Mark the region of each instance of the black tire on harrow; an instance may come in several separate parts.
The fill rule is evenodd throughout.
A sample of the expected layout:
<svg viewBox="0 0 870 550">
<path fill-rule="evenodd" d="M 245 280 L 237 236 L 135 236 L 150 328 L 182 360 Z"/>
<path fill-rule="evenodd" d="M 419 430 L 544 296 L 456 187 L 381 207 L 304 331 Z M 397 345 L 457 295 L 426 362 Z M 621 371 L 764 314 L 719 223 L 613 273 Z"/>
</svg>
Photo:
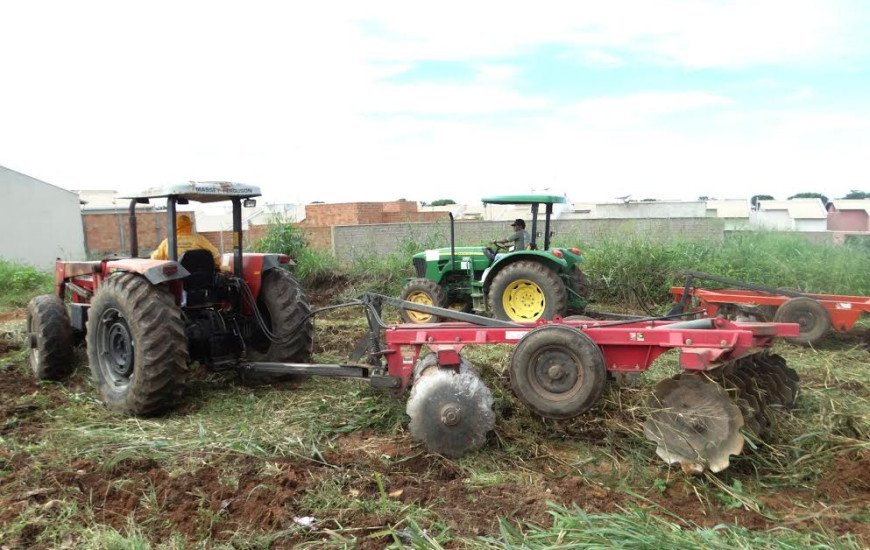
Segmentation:
<svg viewBox="0 0 870 550">
<path fill-rule="evenodd" d="M 400 296 L 400 299 L 419 303 L 436 307 L 447 307 L 445 294 L 443 288 L 433 281 L 423 278 L 415 278 L 408 281 L 404 287 Z M 437 323 L 443 321 L 440 316 L 410 310 L 400 309 L 399 313 L 405 323 Z"/>
<path fill-rule="evenodd" d="M 258 309 L 273 336 L 275 341 L 268 340 L 258 329 L 255 333 L 255 338 L 249 339 L 247 353 L 248 358 L 255 361 L 280 362 L 296 362 L 301 363 L 310 362 L 313 345 L 313 324 L 309 316 L 310 310 L 306 294 L 297 280 L 291 273 L 283 269 L 271 269 L 264 274 L 257 302 Z"/>
<path fill-rule="evenodd" d="M 551 319 L 556 315 L 564 316 L 567 311 L 567 293 L 565 285 L 561 278 L 552 270 L 537 261 L 518 261 L 505 267 L 495 275 L 488 293 L 489 307 L 496 319 L 520 322 L 532 322 L 540 318 Z M 510 302 L 510 298 L 506 293 L 517 294 L 511 291 L 511 284 L 519 281 L 527 281 L 526 285 L 529 289 L 537 287 L 544 305 L 543 309 L 537 317 L 524 317 L 522 312 L 510 311 L 510 306 L 506 307 L 505 302 Z"/>
<path fill-rule="evenodd" d="M 795 297 L 790 299 L 778 308 L 774 317 L 774 322 L 785 323 L 796 323 L 800 325 L 800 336 L 786 338 L 789 342 L 800 345 L 811 345 L 816 343 L 824 337 L 832 326 L 828 311 L 817 301 L 808 297 Z"/>
<path fill-rule="evenodd" d="M 156 415 L 173 407 L 181 399 L 187 368 L 188 356 L 184 323 L 181 310 L 166 286 L 152 284 L 139 274 L 122 273 L 108 277 L 98 289 L 91 304 L 87 327 L 87 344 L 90 367 L 105 404 L 110 409 L 134 415 Z"/>
<path fill-rule="evenodd" d="M 569 326 L 554 324 L 537 328 L 526 334 L 515 348 L 511 358 L 510 374 L 511 388 L 520 400 L 535 413 L 543 417 L 555 419 L 568 419 L 586 412 L 597 403 L 605 389 L 607 377 L 606 364 L 601 350 L 589 336 Z"/>
<path fill-rule="evenodd" d="M 27 309 L 27 332 L 29 344 L 29 362 L 34 376 L 41 380 L 59 380 L 70 374 L 73 369 L 73 333 L 68 312 L 63 300 L 55 295 L 41 295 L 30 300 Z"/>
</svg>

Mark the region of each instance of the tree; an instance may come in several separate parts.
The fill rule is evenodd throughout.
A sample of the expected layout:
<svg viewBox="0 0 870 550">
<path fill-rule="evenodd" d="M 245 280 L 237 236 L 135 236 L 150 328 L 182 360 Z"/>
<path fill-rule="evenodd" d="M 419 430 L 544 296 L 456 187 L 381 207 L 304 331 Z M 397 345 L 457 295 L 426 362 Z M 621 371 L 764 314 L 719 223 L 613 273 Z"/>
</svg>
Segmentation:
<svg viewBox="0 0 870 550">
<path fill-rule="evenodd" d="M 866 199 L 870 198 L 870 192 L 866 192 L 857 190 L 851 190 L 848 194 L 841 198 L 846 199 Z"/>
<path fill-rule="evenodd" d="M 456 204 L 455 200 L 449 199 L 438 199 L 438 200 L 431 201 L 430 206 L 442 206 Z"/>
<path fill-rule="evenodd" d="M 639 202 L 655 202 L 658 200 L 654 198 L 646 198 L 644 199 L 643 199 Z"/>
<path fill-rule="evenodd" d="M 819 193 L 813 192 L 801 192 L 787 198 L 790 200 L 798 198 L 817 198 L 822 200 L 823 204 L 827 204 L 829 202 L 827 197 Z"/>
<path fill-rule="evenodd" d="M 753 208 L 757 208 L 758 201 L 765 200 L 775 200 L 773 196 L 760 194 L 761 195 L 754 195 L 750 200 L 751 205 Z"/>
</svg>

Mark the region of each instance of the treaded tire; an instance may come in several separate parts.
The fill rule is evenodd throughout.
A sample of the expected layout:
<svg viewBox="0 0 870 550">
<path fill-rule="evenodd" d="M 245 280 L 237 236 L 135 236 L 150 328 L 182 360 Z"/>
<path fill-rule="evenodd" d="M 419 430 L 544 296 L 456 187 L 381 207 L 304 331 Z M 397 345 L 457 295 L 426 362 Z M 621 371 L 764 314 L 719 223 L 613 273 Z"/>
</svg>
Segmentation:
<svg viewBox="0 0 870 550">
<path fill-rule="evenodd" d="M 92 301 L 87 326 L 87 343 L 89 360 L 92 372 L 107 407 L 113 410 L 135 415 L 155 415 L 166 411 L 180 401 L 186 376 L 188 355 L 182 311 L 176 304 L 174 297 L 164 285 L 153 285 L 140 275 L 132 273 L 121 273 L 108 277 L 98 289 Z"/>
<path fill-rule="evenodd" d="M 774 322 L 785 323 L 798 323 L 800 327 L 800 336 L 786 338 L 789 342 L 800 345 L 808 345 L 815 344 L 825 336 L 832 326 L 828 311 L 817 301 L 808 297 L 795 297 L 790 299 L 778 308 L 774 317 Z"/>
<path fill-rule="evenodd" d="M 531 410 L 542 417 L 554 419 L 569 419 L 586 412 L 598 402 L 606 386 L 607 375 L 606 364 L 601 350 L 589 336 L 569 326 L 553 324 L 536 328 L 525 335 L 516 346 L 511 357 L 510 374 L 511 387 L 515 395 Z"/>
<path fill-rule="evenodd" d="M 416 278 L 410 280 L 404 287 L 399 299 L 410 301 L 416 301 L 408 299 L 416 296 L 424 296 L 432 303 L 427 305 L 431 305 L 435 307 L 445 307 L 446 297 L 443 288 L 433 281 L 423 278 Z M 427 314 L 420 312 L 410 311 L 400 308 L 399 312 L 402 319 L 405 323 L 417 324 L 418 323 L 437 323 L 443 321 L 440 316 Z"/>
<path fill-rule="evenodd" d="M 540 318 L 551 319 L 556 315 L 565 316 L 567 312 L 567 292 L 564 284 L 560 277 L 554 272 L 540 263 L 532 261 L 519 261 L 503 268 L 495 277 L 489 289 L 488 298 L 490 310 L 497 319 L 521 322 L 534 322 Z M 537 316 L 525 316 L 512 315 L 505 308 L 503 296 L 512 282 L 523 279 L 533 282 L 540 289 L 543 295 L 544 303 L 543 311 Z"/>
<path fill-rule="evenodd" d="M 590 288 L 588 279 L 584 272 L 575 264 L 570 268 L 569 275 L 570 285 L 572 290 L 584 298 L 588 299 L 590 294 Z"/>
<path fill-rule="evenodd" d="M 59 380 L 70 374 L 73 369 L 73 333 L 68 312 L 63 300 L 55 295 L 41 295 L 30 300 L 27 309 L 27 332 L 30 344 L 29 361 L 34 376 L 41 380 Z"/>
<path fill-rule="evenodd" d="M 300 284 L 291 273 L 283 269 L 270 269 L 264 273 L 257 303 L 259 311 L 270 325 L 269 329 L 277 338 L 278 342 L 261 341 L 259 346 L 248 346 L 247 355 L 252 361 L 310 363 L 313 346 L 313 323 L 309 316 L 310 308 L 306 295 Z M 258 374 L 255 378 L 259 380 L 262 376 Z M 264 378 L 275 378 L 270 375 Z"/>
</svg>

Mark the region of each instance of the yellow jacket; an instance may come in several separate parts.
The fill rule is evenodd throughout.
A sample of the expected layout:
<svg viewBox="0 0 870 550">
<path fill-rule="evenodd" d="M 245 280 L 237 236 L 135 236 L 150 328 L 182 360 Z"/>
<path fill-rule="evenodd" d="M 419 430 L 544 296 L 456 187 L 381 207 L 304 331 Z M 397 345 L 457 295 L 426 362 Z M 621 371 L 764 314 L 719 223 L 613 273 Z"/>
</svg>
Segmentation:
<svg viewBox="0 0 870 550">
<path fill-rule="evenodd" d="M 216 267 L 220 268 L 221 262 L 221 257 L 219 251 L 203 236 L 192 232 L 192 222 L 189 216 L 185 215 L 180 215 L 177 219 L 176 235 L 178 256 L 180 258 L 186 251 L 201 249 L 207 250 L 212 253 Z M 168 254 L 168 239 L 164 239 L 156 250 L 150 256 L 152 259 L 165 260 L 169 259 Z"/>
</svg>

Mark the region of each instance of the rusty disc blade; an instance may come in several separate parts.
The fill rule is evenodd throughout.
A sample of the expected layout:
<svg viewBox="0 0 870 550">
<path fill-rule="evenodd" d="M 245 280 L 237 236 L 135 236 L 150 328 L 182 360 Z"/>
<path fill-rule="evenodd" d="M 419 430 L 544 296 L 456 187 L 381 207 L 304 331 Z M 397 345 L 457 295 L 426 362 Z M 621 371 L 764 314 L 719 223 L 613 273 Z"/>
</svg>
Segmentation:
<svg viewBox="0 0 870 550">
<path fill-rule="evenodd" d="M 703 376 L 686 375 L 676 379 L 667 379 L 657 385 L 650 399 L 650 416 L 644 424 L 645 436 L 658 444 L 657 454 L 669 464 L 679 463 L 685 472 L 702 473 L 706 467 L 715 473 L 728 467 L 730 455 L 740 454 L 743 447 L 743 438 L 738 430 L 745 424 L 740 409 L 728 396 L 721 386 Z"/>
<path fill-rule="evenodd" d="M 476 374 L 469 372 L 456 373 L 450 368 L 427 369 L 426 375 L 420 377 L 413 386 L 405 409 L 410 418 L 409 429 L 413 439 L 423 442 L 429 451 L 451 457 L 457 457 L 481 447 L 485 443 L 487 434 L 495 426 L 495 415 L 492 409 L 493 395 Z"/>
</svg>

